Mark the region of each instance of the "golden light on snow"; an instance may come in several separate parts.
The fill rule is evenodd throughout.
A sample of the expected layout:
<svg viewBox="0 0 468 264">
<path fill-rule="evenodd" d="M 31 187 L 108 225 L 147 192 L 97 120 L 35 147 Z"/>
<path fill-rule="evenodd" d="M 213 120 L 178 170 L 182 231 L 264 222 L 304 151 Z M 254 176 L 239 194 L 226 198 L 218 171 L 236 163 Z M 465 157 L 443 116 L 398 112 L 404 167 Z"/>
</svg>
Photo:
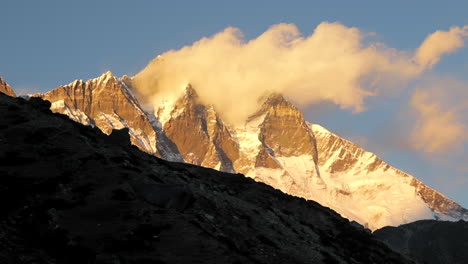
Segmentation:
<svg viewBox="0 0 468 264">
<path fill-rule="evenodd" d="M 166 52 L 154 60 L 134 78 L 137 88 L 149 99 L 176 92 L 173 87 L 179 87 L 188 82 L 195 88 L 204 102 L 214 105 L 228 119 L 235 121 L 243 120 L 256 109 L 258 100 L 267 93 L 278 92 L 285 95 L 297 104 L 306 105 L 324 101 L 332 102 L 343 108 L 357 112 L 365 110 L 365 99 L 370 96 L 378 95 L 382 89 L 395 87 L 410 79 L 418 76 L 425 70 L 437 63 L 442 55 L 456 50 L 464 44 L 462 37 L 468 33 L 468 27 L 454 27 L 447 31 L 438 31 L 430 35 L 426 39 L 414 53 L 395 50 L 380 42 L 367 43 L 362 42 L 369 35 L 354 27 L 348 27 L 339 23 L 323 22 L 317 26 L 311 35 L 304 37 L 294 24 L 275 24 L 255 39 L 245 40 L 240 29 L 230 27 L 213 36 L 201 39 L 190 46 Z"/>
</svg>

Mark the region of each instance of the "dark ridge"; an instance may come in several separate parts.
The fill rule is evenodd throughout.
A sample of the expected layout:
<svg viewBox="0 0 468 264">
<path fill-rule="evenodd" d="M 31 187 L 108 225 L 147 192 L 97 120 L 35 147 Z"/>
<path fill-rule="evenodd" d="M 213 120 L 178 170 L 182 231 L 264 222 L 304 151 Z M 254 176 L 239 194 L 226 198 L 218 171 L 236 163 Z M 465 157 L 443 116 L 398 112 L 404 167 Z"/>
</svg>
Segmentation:
<svg viewBox="0 0 468 264">
<path fill-rule="evenodd" d="M 0 263 L 386 263 L 414 263 L 402 255 L 393 251 L 362 229 L 357 228 L 334 212 L 314 202 L 291 196 L 238 174 L 230 174 L 186 164 L 167 162 L 142 152 L 135 147 L 119 141 L 128 142 L 127 132 L 115 131 L 108 137 L 98 130 L 71 121 L 64 115 L 52 114 L 49 109 L 50 103 L 34 97 L 28 101 L 20 98 L 11 98 L 0 94 L 0 209 Z"/>
<path fill-rule="evenodd" d="M 411 255 L 422 263 L 435 264 L 443 264 L 447 263 L 456 264 L 461 264 L 468 263 L 468 222 L 461 220 L 457 222 L 453 222 L 429 220 L 423 220 L 395 227 L 385 227 L 378 230 L 374 231 L 374 235 L 395 250 L 407 255 Z"/>
</svg>

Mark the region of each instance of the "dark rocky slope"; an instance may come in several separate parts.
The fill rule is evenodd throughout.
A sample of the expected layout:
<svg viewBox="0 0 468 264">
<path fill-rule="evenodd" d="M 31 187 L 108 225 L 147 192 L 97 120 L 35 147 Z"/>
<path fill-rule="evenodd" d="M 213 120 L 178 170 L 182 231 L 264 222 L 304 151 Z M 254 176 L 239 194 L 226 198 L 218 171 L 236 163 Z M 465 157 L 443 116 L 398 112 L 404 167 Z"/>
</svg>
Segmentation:
<svg viewBox="0 0 468 264">
<path fill-rule="evenodd" d="M 422 263 L 439 264 L 451 263 L 452 264 L 463 264 L 468 263 L 468 222 L 461 220 L 457 222 L 446 222 L 431 220 L 424 220 L 402 225 L 398 227 L 385 227 L 374 232 L 375 236 L 380 239 L 399 252 L 410 255 L 417 259 Z"/>
<path fill-rule="evenodd" d="M 240 175 L 224 173 L 187 164 L 167 162 L 142 152 L 129 144 L 128 131 L 113 131 L 109 137 L 95 129 L 71 121 L 66 115 L 52 114 L 49 109 L 50 104 L 38 98 L 27 100 L 0 95 L 0 209 L 0 263 L 386 263 L 412 263 L 390 249 L 367 232 L 354 226 L 334 212 L 316 203 L 284 194 L 266 185 Z"/>
</svg>

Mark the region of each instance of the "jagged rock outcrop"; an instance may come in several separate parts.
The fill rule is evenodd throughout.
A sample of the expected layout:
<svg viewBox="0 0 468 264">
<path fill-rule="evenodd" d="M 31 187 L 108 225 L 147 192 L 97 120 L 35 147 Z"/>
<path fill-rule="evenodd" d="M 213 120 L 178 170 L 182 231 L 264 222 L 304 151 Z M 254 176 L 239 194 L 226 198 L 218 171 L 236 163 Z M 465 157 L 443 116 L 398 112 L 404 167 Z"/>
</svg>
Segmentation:
<svg viewBox="0 0 468 264">
<path fill-rule="evenodd" d="M 374 232 L 375 236 L 383 241 L 392 248 L 397 251 L 411 256 L 420 263 L 435 264 L 444 264 L 448 263 L 457 264 L 463 264 L 468 262 L 468 231 L 468 222 L 464 221 L 452 222 L 428 220 L 424 220 L 402 225 L 398 227 L 385 227 Z"/>
<path fill-rule="evenodd" d="M 241 166 L 236 166 L 237 171 L 273 186 L 287 193 L 305 198 L 310 197 L 310 192 L 314 192 L 318 188 L 325 188 L 317 166 L 318 154 L 314 135 L 304 120 L 302 113 L 282 96 L 278 94 L 274 94 L 266 98 L 260 110 L 249 118 L 244 126 L 236 127 L 237 136 L 241 150 L 247 157 L 251 156 L 250 161 L 240 160 Z"/>
<path fill-rule="evenodd" d="M 16 94 L 9 84 L 5 82 L 5 81 L 0 75 L 0 92 L 5 94 L 9 96 L 16 97 Z"/>
<path fill-rule="evenodd" d="M 182 163 L 171 163 L 147 154 L 130 145 L 128 131 L 112 131 L 108 137 L 98 129 L 73 122 L 66 116 L 50 113 L 50 104 L 34 97 L 27 101 L 21 98 L 13 98 L 0 94 L 0 227 L 0 263 L 235 263 L 413 263 L 404 256 L 394 252 L 367 232 L 354 226 L 334 212 L 314 202 L 287 195 L 269 186 L 237 174 L 230 174 Z"/>
<path fill-rule="evenodd" d="M 169 115 L 166 121 L 162 124 L 165 135 L 176 145 L 178 150 L 182 156 L 184 162 L 211 168 L 215 168 L 222 171 L 231 172 L 235 172 L 232 163 L 239 155 L 236 143 L 212 106 L 206 106 L 198 102 L 198 96 L 194 89 L 189 85 L 185 90 L 183 96 L 176 101 L 173 108 L 169 110 Z M 158 107 L 160 113 L 163 110 Z"/>
<path fill-rule="evenodd" d="M 147 142 L 149 136 L 151 144 L 135 144 L 147 152 L 171 161 L 186 162 L 227 172 L 237 172 L 270 185 L 286 193 L 316 201 L 335 210 L 345 217 L 358 222 L 368 228 L 375 229 L 388 225 L 398 225 L 422 219 L 434 219 L 449 220 L 468 219 L 468 211 L 453 201 L 407 174 L 392 167 L 373 154 L 317 125 L 307 123 L 300 110 L 280 95 L 276 94 L 265 97 L 258 111 L 242 124 L 230 124 L 225 122 L 213 106 L 203 104 L 196 93 L 196 88 L 189 85 L 181 91 L 178 98 L 160 98 L 159 103 L 153 103 L 152 109 L 145 112 L 133 96 L 119 96 L 125 99 L 114 103 L 111 94 L 103 91 L 119 90 L 121 94 L 132 94 L 133 86 L 131 78 L 126 76 L 120 79 L 112 77 L 110 82 L 101 81 L 108 78 L 106 74 L 99 78 L 88 81 L 86 86 L 89 91 L 100 90 L 98 98 L 105 97 L 102 101 L 107 103 L 104 111 L 94 111 L 91 116 L 89 108 L 101 109 L 100 100 L 91 99 L 96 92 L 84 94 L 82 87 L 76 84 L 61 87 L 42 96 L 52 102 L 52 109 L 68 115 L 73 119 L 85 124 L 93 123 L 87 120 L 109 120 L 108 116 L 115 112 L 124 111 L 132 114 L 126 116 L 120 115 L 120 125 L 115 127 L 128 127 L 132 136 L 132 142 Z M 72 103 L 68 98 L 68 93 L 78 93 L 86 103 Z M 102 121 L 99 126 L 107 128 L 103 131 L 110 131 L 114 127 Z M 135 122 L 135 116 L 141 116 L 142 122 Z M 142 133 L 131 133 L 141 129 Z M 83 115 L 87 118 L 75 118 Z M 68 107 L 56 108 L 63 105 Z"/>
<path fill-rule="evenodd" d="M 78 80 L 53 90 L 42 95 L 37 95 L 48 101 L 52 102 L 52 111 L 68 115 L 72 119 L 83 124 L 88 125 L 96 126 L 108 135 L 114 129 L 120 129 L 128 126 L 131 137 L 132 143 L 142 149 L 150 153 L 158 155 L 156 134 L 146 114 L 141 108 L 137 100 L 127 86 L 125 82 L 121 81 L 110 72 L 106 72 L 100 77 L 86 81 Z"/>
</svg>

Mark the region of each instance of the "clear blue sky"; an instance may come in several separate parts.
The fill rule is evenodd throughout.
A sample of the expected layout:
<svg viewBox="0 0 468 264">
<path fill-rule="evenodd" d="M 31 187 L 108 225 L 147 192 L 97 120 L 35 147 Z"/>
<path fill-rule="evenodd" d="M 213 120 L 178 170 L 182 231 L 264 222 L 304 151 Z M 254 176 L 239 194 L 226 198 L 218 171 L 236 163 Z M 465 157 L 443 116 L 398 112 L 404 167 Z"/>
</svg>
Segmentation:
<svg viewBox="0 0 468 264">
<path fill-rule="evenodd" d="M 347 26 L 354 26 L 368 32 L 376 32 L 376 39 L 395 49 L 413 51 L 427 35 L 437 30 L 447 30 L 454 25 L 468 25 L 468 2 L 464 1 L 131 1 L 45 1 L 2 0 L 0 20 L 0 73 L 18 93 L 44 92 L 77 79 L 93 78 L 110 69 L 116 75 L 135 74 L 157 55 L 171 49 L 178 49 L 205 36 L 209 36 L 229 26 L 239 27 L 248 39 L 254 38 L 274 24 L 283 22 L 294 23 L 306 35 L 310 34 L 318 24 L 324 21 L 338 21 Z M 365 138 L 367 148 L 376 153 L 392 165 L 410 173 L 468 208 L 468 187 L 467 172 L 460 171 L 456 162 L 465 163 L 465 152 L 454 154 L 452 162 L 440 161 L 408 150 L 389 147 L 383 142 L 386 128 L 392 123 L 400 107 L 408 101 L 404 95 L 384 101 L 370 102 L 369 111 L 359 114 L 353 114 L 331 106 L 308 109 L 306 116 L 310 122 L 322 124 L 331 130 L 346 138 L 358 140 Z M 433 71 L 439 74 L 449 75 L 462 80 L 468 80 L 468 47 L 444 58 Z"/>
</svg>

